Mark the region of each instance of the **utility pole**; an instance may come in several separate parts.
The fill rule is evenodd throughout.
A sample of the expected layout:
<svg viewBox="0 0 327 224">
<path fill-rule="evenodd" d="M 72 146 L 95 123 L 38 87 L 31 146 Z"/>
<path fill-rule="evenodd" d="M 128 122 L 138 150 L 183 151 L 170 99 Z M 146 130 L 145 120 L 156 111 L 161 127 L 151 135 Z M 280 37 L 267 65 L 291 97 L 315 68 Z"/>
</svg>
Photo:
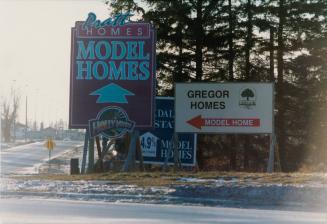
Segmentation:
<svg viewBox="0 0 327 224">
<path fill-rule="evenodd" d="M 2 149 L 2 97 L 0 97 L 0 153 Z M 0 175 L 1 173 L 1 166 L 0 168 Z M 1 162 L 1 158 L 0 156 L 0 160 Z M 0 154 L 1 156 L 1 152 Z"/>
<path fill-rule="evenodd" d="M 2 150 L 2 96 L 0 96 L 0 162 L 2 161 L 1 156 L 2 152 L 1 154 Z M 2 169 L 0 165 L 0 178 L 2 178 Z"/>
<path fill-rule="evenodd" d="M 27 119 L 28 121 L 27 116 L 27 110 L 28 106 L 27 108 L 28 102 L 27 96 L 26 94 L 25 108 L 25 142 L 27 142 Z"/>
</svg>

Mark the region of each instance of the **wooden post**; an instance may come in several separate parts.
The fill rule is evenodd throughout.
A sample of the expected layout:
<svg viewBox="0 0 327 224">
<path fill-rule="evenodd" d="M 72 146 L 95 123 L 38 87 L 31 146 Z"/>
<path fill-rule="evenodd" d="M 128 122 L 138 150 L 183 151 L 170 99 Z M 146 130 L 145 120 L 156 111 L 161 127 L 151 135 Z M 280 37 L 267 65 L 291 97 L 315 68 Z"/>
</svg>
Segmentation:
<svg viewBox="0 0 327 224">
<path fill-rule="evenodd" d="M 163 171 L 166 172 L 168 171 L 168 164 L 169 158 L 173 150 L 174 145 L 173 147 L 174 142 L 173 139 L 175 137 L 172 137 L 171 141 L 171 145 L 170 143 L 169 145 L 166 156 L 165 161 L 163 167 Z"/>
<path fill-rule="evenodd" d="M 135 137 L 137 138 L 136 141 L 136 153 L 139 160 L 139 170 L 142 172 L 144 172 L 144 167 L 143 154 L 142 152 L 140 139 L 139 134 Z"/>
<path fill-rule="evenodd" d="M 122 172 L 125 172 L 130 171 L 135 169 L 136 150 L 137 140 L 139 137 L 139 132 L 138 130 L 134 130 L 131 135 L 128 153 L 126 160 L 122 168 Z"/>
<path fill-rule="evenodd" d="M 136 143 L 133 138 L 134 132 L 133 132 L 130 137 L 130 141 L 129 145 L 128 152 L 127 156 L 122 168 L 122 172 L 127 172 L 131 170 L 132 169 L 131 167 L 133 164 L 133 160 L 135 160 L 135 153 L 136 147 Z"/>
<path fill-rule="evenodd" d="M 178 140 L 178 134 L 175 132 L 173 136 L 172 142 L 173 142 L 172 146 L 173 145 L 174 161 L 174 170 L 176 171 L 180 169 L 181 167 L 180 154 L 178 148 L 179 141 Z"/>
<path fill-rule="evenodd" d="M 82 163 L 81 170 L 81 174 L 84 174 L 85 172 L 86 162 L 87 152 L 89 137 L 89 132 L 87 127 L 85 134 L 84 143 L 83 154 Z"/>
<path fill-rule="evenodd" d="M 89 149 L 88 164 L 88 173 L 93 173 L 94 171 L 94 138 L 89 138 L 89 145 L 88 143 Z"/>
<path fill-rule="evenodd" d="M 280 158 L 279 155 L 279 151 L 278 144 L 276 139 L 276 135 L 275 137 L 275 156 L 276 166 L 276 170 L 277 172 L 281 172 L 282 171 L 281 166 Z"/>
<path fill-rule="evenodd" d="M 98 155 L 98 159 L 100 172 L 103 172 L 103 163 L 101 149 L 100 140 L 98 136 L 95 138 L 96 144 Z"/>
<path fill-rule="evenodd" d="M 270 136 L 270 143 L 269 158 L 268 163 L 267 172 L 270 173 L 274 172 L 274 162 L 275 158 L 274 160 L 275 152 L 275 136 L 273 132 Z"/>
</svg>

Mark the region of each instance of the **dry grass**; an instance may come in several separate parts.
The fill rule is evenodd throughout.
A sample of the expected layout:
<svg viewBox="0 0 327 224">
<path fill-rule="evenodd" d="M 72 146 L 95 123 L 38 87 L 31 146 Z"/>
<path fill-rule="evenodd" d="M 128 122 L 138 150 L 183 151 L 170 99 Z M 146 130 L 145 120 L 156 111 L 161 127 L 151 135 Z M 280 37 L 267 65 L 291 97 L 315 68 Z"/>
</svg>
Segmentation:
<svg viewBox="0 0 327 224">
<path fill-rule="evenodd" d="M 46 175 L 48 174 L 25 176 L 19 176 L 14 178 L 27 180 L 36 179 L 40 180 L 77 181 L 90 181 L 97 180 L 110 181 L 119 184 L 132 184 L 140 186 L 167 186 L 185 184 L 185 182 L 177 181 L 181 178 L 196 178 L 208 180 L 208 182 L 213 179 L 219 179 L 230 180 L 235 179 L 239 183 L 247 183 L 270 184 L 276 183 L 287 184 L 304 184 L 308 182 L 317 181 L 321 183 L 327 184 L 327 175 L 323 174 L 293 173 L 275 173 L 271 174 L 263 173 L 230 172 L 132 172 L 128 173 L 112 172 L 106 172 L 108 173 L 103 173 L 79 175 Z M 205 182 L 189 182 L 187 184 L 200 184 L 202 185 L 207 183 Z"/>
</svg>

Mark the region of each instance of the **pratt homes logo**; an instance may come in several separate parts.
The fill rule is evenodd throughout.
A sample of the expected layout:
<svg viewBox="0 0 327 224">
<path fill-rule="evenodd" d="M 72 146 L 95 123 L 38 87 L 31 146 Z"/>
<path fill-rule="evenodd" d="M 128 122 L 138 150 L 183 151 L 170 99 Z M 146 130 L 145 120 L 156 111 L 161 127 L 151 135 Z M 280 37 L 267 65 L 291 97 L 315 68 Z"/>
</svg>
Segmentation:
<svg viewBox="0 0 327 224">
<path fill-rule="evenodd" d="M 240 91 L 240 95 L 239 106 L 248 109 L 253 109 L 256 105 L 256 93 L 255 89 L 251 88 L 244 88 Z"/>
<path fill-rule="evenodd" d="M 94 137 L 98 135 L 101 135 L 108 138 L 117 138 L 122 137 L 126 132 L 130 132 L 134 129 L 135 122 L 131 121 L 128 116 L 127 114 L 122 108 L 114 106 L 110 106 L 101 110 L 98 114 L 96 119 L 89 120 L 89 124 L 90 136 Z"/>
</svg>

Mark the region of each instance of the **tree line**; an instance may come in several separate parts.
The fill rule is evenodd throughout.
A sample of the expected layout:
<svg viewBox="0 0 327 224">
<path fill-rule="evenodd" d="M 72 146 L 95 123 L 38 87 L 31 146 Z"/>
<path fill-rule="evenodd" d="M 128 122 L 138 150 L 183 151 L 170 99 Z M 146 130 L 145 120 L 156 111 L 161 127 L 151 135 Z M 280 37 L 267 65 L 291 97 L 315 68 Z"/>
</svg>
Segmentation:
<svg viewBox="0 0 327 224">
<path fill-rule="evenodd" d="M 275 82 L 275 124 L 281 167 L 283 171 L 292 171 L 307 167 L 311 169 L 326 168 L 327 153 L 325 149 L 327 132 L 326 106 L 327 96 L 326 68 L 327 64 L 327 1 L 323 0 L 176 0 L 172 1 L 154 0 L 135 1 L 131 0 L 118 0 L 114 1 L 106 1 L 107 6 L 113 9 L 113 13 L 131 11 L 138 15 L 139 19 L 151 22 L 157 28 L 157 63 L 158 95 L 173 95 L 173 82 Z M 231 135 L 210 136 L 200 135 L 198 147 L 198 161 L 201 169 L 248 170 L 260 171 L 266 166 L 268 154 L 269 137 L 265 136 L 253 136 Z"/>
</svg>

